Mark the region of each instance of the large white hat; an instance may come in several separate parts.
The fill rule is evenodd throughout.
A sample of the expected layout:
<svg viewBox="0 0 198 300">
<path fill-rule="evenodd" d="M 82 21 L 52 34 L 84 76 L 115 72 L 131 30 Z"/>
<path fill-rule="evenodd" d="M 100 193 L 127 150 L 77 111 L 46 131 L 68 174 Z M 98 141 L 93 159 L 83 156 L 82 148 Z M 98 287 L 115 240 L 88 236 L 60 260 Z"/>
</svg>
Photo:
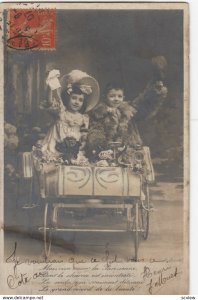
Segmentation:
<svg viewBox="0 0 198 300">
<path fill-rule="evenodd" d="M 87 106 L 85 110 L 85 112 L 87 112 L 94 108 L 98 102 L 99 101 L 100 91 L 98 82 L 94 78 L 90 76 L 86 73 L 80 70 L 72 70 L 70 73 L 66 74 L 60 79 L 61 85 L 61 91 L 63 92 L 67 92 L 69 95 L 72 91 L 72 86 L 73 84 L 78 85 L 82 92 L 88 96 L 87 99 Z"/>
</svg>

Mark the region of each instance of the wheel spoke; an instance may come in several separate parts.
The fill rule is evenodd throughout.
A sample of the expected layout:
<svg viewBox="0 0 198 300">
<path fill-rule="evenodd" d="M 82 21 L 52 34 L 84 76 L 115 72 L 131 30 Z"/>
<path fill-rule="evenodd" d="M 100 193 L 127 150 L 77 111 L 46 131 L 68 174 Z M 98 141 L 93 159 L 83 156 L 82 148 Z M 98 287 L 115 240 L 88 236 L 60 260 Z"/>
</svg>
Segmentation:
<svg viewBox="0 0 198 300">
<path fill-rule="evenodd" d="M 148 238 L 149 228 L 149 211 L 150 205 L 149 188 L 148 183 L 145 183 L 143 187 L 143 190 L 145 194 L 145 206 L 144 208 L 142 204 L 140 211 L 141 211 L 141 218 L 142 228 L 143 230 L 142 235 L 145 240 Z"/>
<path fill-rule="evenodd" d="M 49 207 L 48 209 L 49 204 L 47 203 L 45 204 L 44 219 L 44 248 L 46 260 L 49 257 L 51 249 L 51 229 L 49 223 Z"/>
<path fill-rule="evenodd" d="M 135 261 L 139 260 L 138 259 L 138 255 L 139 241 L 139 204 L 138 201 L 135 205 L 135 242 L 134 240 L 135 244 Z"/>
</svg>

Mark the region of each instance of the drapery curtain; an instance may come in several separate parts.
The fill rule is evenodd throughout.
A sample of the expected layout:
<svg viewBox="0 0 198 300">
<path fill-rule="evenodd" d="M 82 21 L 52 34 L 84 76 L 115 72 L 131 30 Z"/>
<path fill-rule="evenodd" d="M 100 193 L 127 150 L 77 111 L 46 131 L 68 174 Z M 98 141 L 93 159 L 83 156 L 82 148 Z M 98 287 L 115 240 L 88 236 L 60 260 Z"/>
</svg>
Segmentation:
<svg viewBox="0 0 198 300">
<path fill-rule="evenodd" d="M 27 57 L 22 61 L 21 59 L 17 60 L 16 59 L 11 63 L 9 63 L 9 72 L 7 72 L 7 77 L 5 77 L 5 120 L 18 126 L 18 123 L 21 118 L 26 119 L 31 123 L 36 123 L 38 118 L 38 111 L 40 102 L 46 97 L 46 87 L 44 77 L 45 79 L 46 68 L 45 63 L 42 59 L 38 57 L 31 61 Z"/>
</svg>

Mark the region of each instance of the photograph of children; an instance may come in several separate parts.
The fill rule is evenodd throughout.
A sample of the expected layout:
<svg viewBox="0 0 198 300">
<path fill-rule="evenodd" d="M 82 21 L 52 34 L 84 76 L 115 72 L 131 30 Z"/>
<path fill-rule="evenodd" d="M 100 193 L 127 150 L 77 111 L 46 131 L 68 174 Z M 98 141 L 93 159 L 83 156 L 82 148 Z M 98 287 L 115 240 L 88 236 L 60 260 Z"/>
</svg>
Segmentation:
<svg viewBox="0 0 198 300">
<path fill-rule="evenodd" d="M 79 261 L 85 263 L 127 263 L 135 264 L 139 285 L 131 280 L 120 283 L 121 278 L 111 281 L 107 290 L 106 284 L 93 283 L 86 288 L 85 281 L 81 290 L 71 282 L 71 290 L 63 290 L 63 281 L 53 290 L 51 284 L 42 291 L 46 293 L 96 293 L 100 285 L 103 293 L 149 294 L 184 293 L 188 288 L 184 283 L 183 265 L 187 259 L 186 255 L 187 239 L 185 235 L 187 223 L 184 214 L 188 201 L 185 190 L 186 178 L 185 172 L 186 138 L 185 124 L 187 116 L 185 99 L 186 95 L 186 58 L 184 33 L 186 29 L 187 8 L 185 4 L 176 5 L 134 4 L 105 4 L 94 8 L 92 4 L 57 4 L 50 3 L 48 11 L 44 3 L 36 9 L 35 4 L 11 8 L 12 4 L 4 10 L 5 30 L 11 26 L 10 37 L 4 45 L 4 191 L 4 262 L 10 263 L 15 255 L 22 261 L 44 264 L 48 262 L 70 264 Z M 155 267 L 157 262 L 164 264 L 162 273 Z M 156 284 L 160 272 L 161 283 L 170 281 L 170 285 Z M 8 283 L 10 289 L 16 282 L 16 278 Z M 27 285 L 23 291 L 29 292 Z"/>
</svg>

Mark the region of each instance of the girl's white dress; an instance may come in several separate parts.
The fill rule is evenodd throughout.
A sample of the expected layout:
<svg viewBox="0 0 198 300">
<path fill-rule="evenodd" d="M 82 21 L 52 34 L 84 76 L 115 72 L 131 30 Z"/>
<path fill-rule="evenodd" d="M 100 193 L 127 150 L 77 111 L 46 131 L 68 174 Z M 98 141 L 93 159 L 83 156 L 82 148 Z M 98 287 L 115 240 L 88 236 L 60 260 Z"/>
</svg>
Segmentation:
<svg viewBox="0 0 198 300">
<path fill-rule="evenodd" d="M 59 111 L 57 120 L 56 121 L 49 130 L 46 135 L 42 142 L 41 150 L 45 157 L 46 155 L 51 156 L 55 155 L 55 156 L 60 154 L 56 149 L 56 143 L 59 142 L 63 141 L 66 137 L 73 137 L 78 141 L 80 141 L 81 137 L 81 129 L 88 129 L 89 123 L 89 119 L 88 115 L 77 112 L 74 113 L 69 111 L 63 106 L 62 106 Z"/>
</svg>

